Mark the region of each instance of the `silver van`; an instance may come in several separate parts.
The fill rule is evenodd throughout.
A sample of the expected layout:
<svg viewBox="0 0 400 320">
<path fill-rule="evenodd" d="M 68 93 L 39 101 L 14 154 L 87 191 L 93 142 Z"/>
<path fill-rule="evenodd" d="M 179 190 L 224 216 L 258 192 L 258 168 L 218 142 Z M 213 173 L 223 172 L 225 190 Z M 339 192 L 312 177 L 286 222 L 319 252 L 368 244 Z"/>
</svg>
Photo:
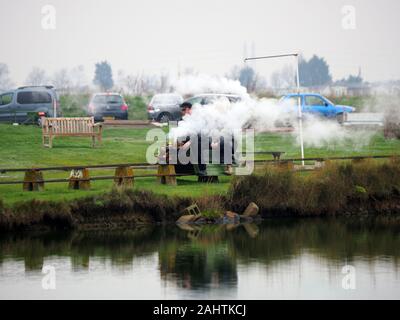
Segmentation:
<svg viewBox="0 0 400 320">
<path fill-rule="evenodd" d="M 59 116 L 60 116 L 60 106 L 58 94 L 53 86 L 24 86 L 12 91 L 5 92 L 0 94 L 0 122 L 11 123 L 40 123 L 41 116 L 50 117 Z"/>
</svg>

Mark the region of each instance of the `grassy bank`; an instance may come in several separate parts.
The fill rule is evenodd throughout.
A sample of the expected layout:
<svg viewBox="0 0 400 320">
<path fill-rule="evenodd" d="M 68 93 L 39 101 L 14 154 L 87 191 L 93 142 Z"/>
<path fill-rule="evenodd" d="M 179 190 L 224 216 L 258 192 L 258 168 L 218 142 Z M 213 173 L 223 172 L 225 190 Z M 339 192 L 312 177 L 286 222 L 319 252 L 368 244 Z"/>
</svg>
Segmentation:
<svg viewBox="0 0 400 320">
<path fill-rule="evenodd" d="M 0 124 L 0 134 L 2 142 L 0 146 L 0 168 L 21 168 L 74 165 L 86 165 L 118 163 L 144 162 L 146 150 L 149 144 L 145 139 L 148 129 L 112 128 L 105 128 L 103 136 L 103 145 L 92 149 L 89 138 L 69 137 L 56 138 L 52 149 L 43 148 L 41 140 L 41 129 L 35 126 L 15 126 Z M 100 194 L 112 190 L 112 180 L 92 182 L 90 191 L 68 190 L 66 183 L 58 183 L 46 184 L 43 192 L 22 192 L 22 185 L 0 185 L 0 198 L 7 204 L 34 199 L 41 200 L 68 200 Z M 231 177 L 220 177 L 220 184 L 198 184 L 195 177 L 178 178 L 178 186 L 173 187 L 157 184 L 154 178 L 139 178 L 135 180 L 134 190 L 149 190 L 159 194 L 193 197 L 210 194 L 227 194 Z M 373 137 L 368 145 L 356 148 L 350 144 L 331 145 L 318 148 L 306 147 L 306 156 L 310 157 L 392 154 L 400 154 L 400 140 L 385 140 L 381 133 Z M 295 136 L 289 133 L 263 133 L 256 137 L 255 146 L 257 151 L 285 151 L 284 158 L 299 157 L 299 149 Z M 7 173 L 0 174 L 1 180 L 23 180 L 23 173 Z M 68 177 L 68 172 L 50 172 L 44 172 L 44 179 Z M 112 175 L 114 170 L 91 170 L 91 176 L 102 175 Z M 136 170 L 137 174 L 150 172 Z M 260 156 L 257 158 L 266 158 L 269 156 Z"/>
<path fill-rule="evenodd" d="M 356 162 L 336 163 L 327 163 L 323 169 L 305 175 L 297 174 L 290 170 L 266 166 L 263 174 L 235 178 L 232 182 L 227 201 L 233 209 L 239 212 L 245 209 L 249 202 L 253 201 L 259 205 L 264 215 L 318 215 L 356 213 L 381 213 L 385 211 L 400 213 L 400 158 L 393 158 L 387 161 L 381 162 L 374 160 L 365 160 Z"/>
<path fill-rule="evenodd" d="M 305 175 L 281 168 L 268 166 L 260 173 L 247 176 L 234 178 L 227 193 L 223 195 L 204 194 L 200 196 L 164 195 L 149 191 L 141 191 L 114 189 L 110 192 L 68 201 L 45 201 L 33 200 L 15 203 L 8 206 L 0 202 L 0 229 L 12 230 L 22 228 L 55 228 L 70 229 L 83 227 L 102 228 L 125 227 L 144 223 L 165 222 L 174 222 L 184 208 L 195 202 L 203 212 L 222 215 L 227 209 L 241 213 L 250 202 L 254 202 L 258 205 L 263 216 L 288 216 L 365 215 L 400 214 L 400 158 L 394 158 L 385 161 L 366 160 L 357 162 L 339 163 L 329 163 L 321 170 Z"/>
</svg>

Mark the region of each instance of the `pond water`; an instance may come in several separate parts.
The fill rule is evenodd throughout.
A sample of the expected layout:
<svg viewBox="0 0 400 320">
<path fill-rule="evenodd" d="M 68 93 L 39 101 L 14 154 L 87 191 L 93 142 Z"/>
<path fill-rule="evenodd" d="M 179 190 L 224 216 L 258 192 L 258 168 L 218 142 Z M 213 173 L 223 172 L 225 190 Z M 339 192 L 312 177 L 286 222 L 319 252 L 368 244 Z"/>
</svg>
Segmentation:
<svg viewBox="0 0 400 320">
<path fill-rule="evenodd" d="M 178 227 L 174 225 L 143 227 L 131 230 L 70 232 L 66 233 L 32 233 L 0 235 L 0 299 L 219 299 L 400 299 L 400 226 L 389 223 L 369 221 L 328 219 L 270 220 L 258 224 L 231 226 Z"/>
</svg>

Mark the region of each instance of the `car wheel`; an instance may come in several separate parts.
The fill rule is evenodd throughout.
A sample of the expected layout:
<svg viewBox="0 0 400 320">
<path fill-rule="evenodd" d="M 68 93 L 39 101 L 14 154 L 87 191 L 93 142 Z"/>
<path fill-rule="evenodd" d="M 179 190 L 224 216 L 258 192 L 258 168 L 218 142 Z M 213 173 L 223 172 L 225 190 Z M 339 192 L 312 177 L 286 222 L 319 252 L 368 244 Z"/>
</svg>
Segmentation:
<svg viewBox="0 0 400 320">
<path fill-rule="evenodd" d="M 158 120 L 161 123 L 166 123 L 170 121 L 170 115 L 168 113 L 165 113 L 161 114 Z"/>
</svg>

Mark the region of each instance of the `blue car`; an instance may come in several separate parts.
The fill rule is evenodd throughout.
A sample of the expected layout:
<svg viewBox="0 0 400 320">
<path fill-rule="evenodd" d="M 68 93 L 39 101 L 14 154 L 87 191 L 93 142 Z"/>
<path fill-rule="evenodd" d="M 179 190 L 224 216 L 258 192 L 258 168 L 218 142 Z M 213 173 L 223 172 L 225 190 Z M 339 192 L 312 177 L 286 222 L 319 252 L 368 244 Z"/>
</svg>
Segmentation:
<svg viewBox="0 0 400 320">
<path fill-rule="evenodd" d="M 298 102 L 298 97 L 300 97 L 300 103 L 302 108 L 302 112 L 305 113 L 313 114 L 329 118 L 333 118 L 340 119 L 344 113 L 350 113 L 356 110 L 355 108 L 350 106 L 336 105 L 326 98 L 319 94 L 309 93 L 302 93 L 298 94 L 289 94 L 284 96 L 280 99 L 280 103 L 286 107 L 291 110 L 297 110 Z"/>
</svg>

